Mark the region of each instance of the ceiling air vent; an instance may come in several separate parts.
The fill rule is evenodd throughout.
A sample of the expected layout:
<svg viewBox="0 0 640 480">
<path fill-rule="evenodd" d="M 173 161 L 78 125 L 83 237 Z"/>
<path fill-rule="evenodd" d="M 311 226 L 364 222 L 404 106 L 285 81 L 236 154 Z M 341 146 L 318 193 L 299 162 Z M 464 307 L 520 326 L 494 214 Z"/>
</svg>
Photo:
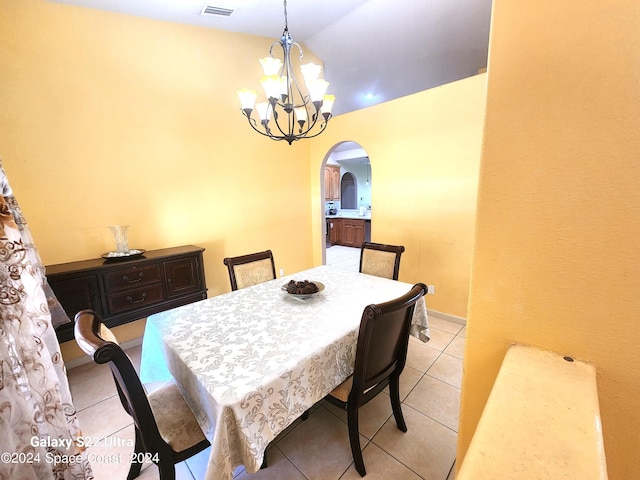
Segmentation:
<svg viewBox="0 0 640 480">
<path fill-rule="evenodd" d="M 217 6 L 209 5 L 205 5 L 201 12 L 201 15 L 207 15 L 224 16 L 228 17 L 232 14 L 234 10 L 232 9 Z"/>
</svg>

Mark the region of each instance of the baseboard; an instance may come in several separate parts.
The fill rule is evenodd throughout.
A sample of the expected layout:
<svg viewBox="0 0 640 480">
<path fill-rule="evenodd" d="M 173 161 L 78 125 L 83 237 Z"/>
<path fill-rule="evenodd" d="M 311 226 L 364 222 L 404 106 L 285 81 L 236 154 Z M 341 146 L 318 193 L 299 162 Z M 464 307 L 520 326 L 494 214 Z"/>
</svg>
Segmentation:
<svg viewBox="0 0 640 480">
<path fill-rule="evenodd" d="M 466 326 L 466 319 L 448 314 L 429 309 L 427 309 L 427 315 L 437 317 L 451 322 Z"/>
<path fill-rule="evenodd" d="M 87 355 L 83 355 L 64 363 L 66 369 L 67 370 L 92 362 L 92 359 Z M 142 344 L 142 337 L 139 337 L 120 343 L 120 347 L 124 350 Z"/>
</svg>

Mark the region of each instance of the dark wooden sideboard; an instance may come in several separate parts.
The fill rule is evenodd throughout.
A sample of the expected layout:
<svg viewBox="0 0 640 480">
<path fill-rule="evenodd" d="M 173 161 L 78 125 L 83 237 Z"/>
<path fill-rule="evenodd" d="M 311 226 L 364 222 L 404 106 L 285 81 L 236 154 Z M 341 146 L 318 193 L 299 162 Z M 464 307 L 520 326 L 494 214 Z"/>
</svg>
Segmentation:
<svg viewBox="0 0 640 480">
<path fill-rule="evenodd" d="M 172 308 L 205 299 L 207 291 L 203 263 L 203 248 L 192 245 L 148 251 L 142 255 L 126 259 L 108 260 L 101 258 L 46 266 L 46 274 L 48 282 L 71 322 L 62 324 L 55 329 L 60 343 L 73 339 L 73 319 L 79 310 L 91 308 L 101 316 L 108 327 L 118 326 Z"/>
</svg>

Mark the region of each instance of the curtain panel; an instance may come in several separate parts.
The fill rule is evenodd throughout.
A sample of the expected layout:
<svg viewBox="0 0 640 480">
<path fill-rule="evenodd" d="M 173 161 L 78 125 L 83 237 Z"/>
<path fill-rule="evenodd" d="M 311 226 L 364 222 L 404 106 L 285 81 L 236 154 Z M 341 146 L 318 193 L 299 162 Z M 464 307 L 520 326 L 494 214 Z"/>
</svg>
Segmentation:
<svg viewBox="0 0 640 480">
<path fill-rule="evenodd" d="M 54 331 L 47 296 L 55 303 L 53 293 L 47 288 L 45 272 L 25 219 L 13 194 L 0 160 L 0 423 L 0 480 L 93 479 L 91 468 L 84 452 L 75 444 L 81 435 L 58 342 Z"/>
</svg>

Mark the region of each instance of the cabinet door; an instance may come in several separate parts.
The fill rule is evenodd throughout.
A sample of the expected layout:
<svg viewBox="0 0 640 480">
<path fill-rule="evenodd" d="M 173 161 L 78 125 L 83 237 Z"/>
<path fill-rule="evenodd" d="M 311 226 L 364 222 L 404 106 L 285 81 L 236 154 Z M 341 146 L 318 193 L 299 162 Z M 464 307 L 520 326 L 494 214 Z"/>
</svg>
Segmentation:
<svg viewBox="0 0 640 480">
<path fill-rule="evenodd" d="M 325 183 L 325 200 L 329 201 L 338 200 L 340 199 L 340 167 L 335 165 L 329 165 L 325 167 L 324 175 Z"/>
<path fill-rule="evenodd" d="M 362 243 L 364 242 L 365 234 L 365 230 L 363 222 L 359 222 L 359 223 L 354 225 L 354 246 L 360 248 L 362 247 Z"/>
<path fill-rule="evenodd" d="M 48 281 L 59 302 L 63 307 L 69 319 L 73 321 L 77 312 L 84 309 L 92 309 L 101 315 L 103 314 L 97 275 L 89 275 L 87 276 L 77 277 L 64 280 L 59 280 L 54 277 L 48 277 Z"/>
<path fill-rule="evenodd" d="M 341 244 L 342 238 L 341 240 L 342 220 L 333 218 L 331 222 L 333 226 L 330 231 L 330 241 L 332 245 L 337 245 Z"/>
<path fill-rule="evenodd" d="M 324 173 L 325 197 L 325 200 L 328 201 L 332 200 L 332 187 L 331 170 L 325 166 Z"/>
<path fill-rule="evenodd" d="M 345 221 L 343 225 L 343 245 L 350 246 L 355 246 L 355 237 L 354 224 L 351 222 Z"/>
<path fill-rule="evenodd" d="M 340 168 L 335 168 L 331 170 L 332 199 L 333 200 L 340 200 Z"/>
<path fill-rule="evenodd" d="M 196 292 L 202 288 L 200 279 L 204 277 L 199 274 L 200 266 L 197 258 L 192 257 L 173 260 L 164 262 L 164 267 L 166 278 L 167 297 L 171 297 Z"/>
</svg>

